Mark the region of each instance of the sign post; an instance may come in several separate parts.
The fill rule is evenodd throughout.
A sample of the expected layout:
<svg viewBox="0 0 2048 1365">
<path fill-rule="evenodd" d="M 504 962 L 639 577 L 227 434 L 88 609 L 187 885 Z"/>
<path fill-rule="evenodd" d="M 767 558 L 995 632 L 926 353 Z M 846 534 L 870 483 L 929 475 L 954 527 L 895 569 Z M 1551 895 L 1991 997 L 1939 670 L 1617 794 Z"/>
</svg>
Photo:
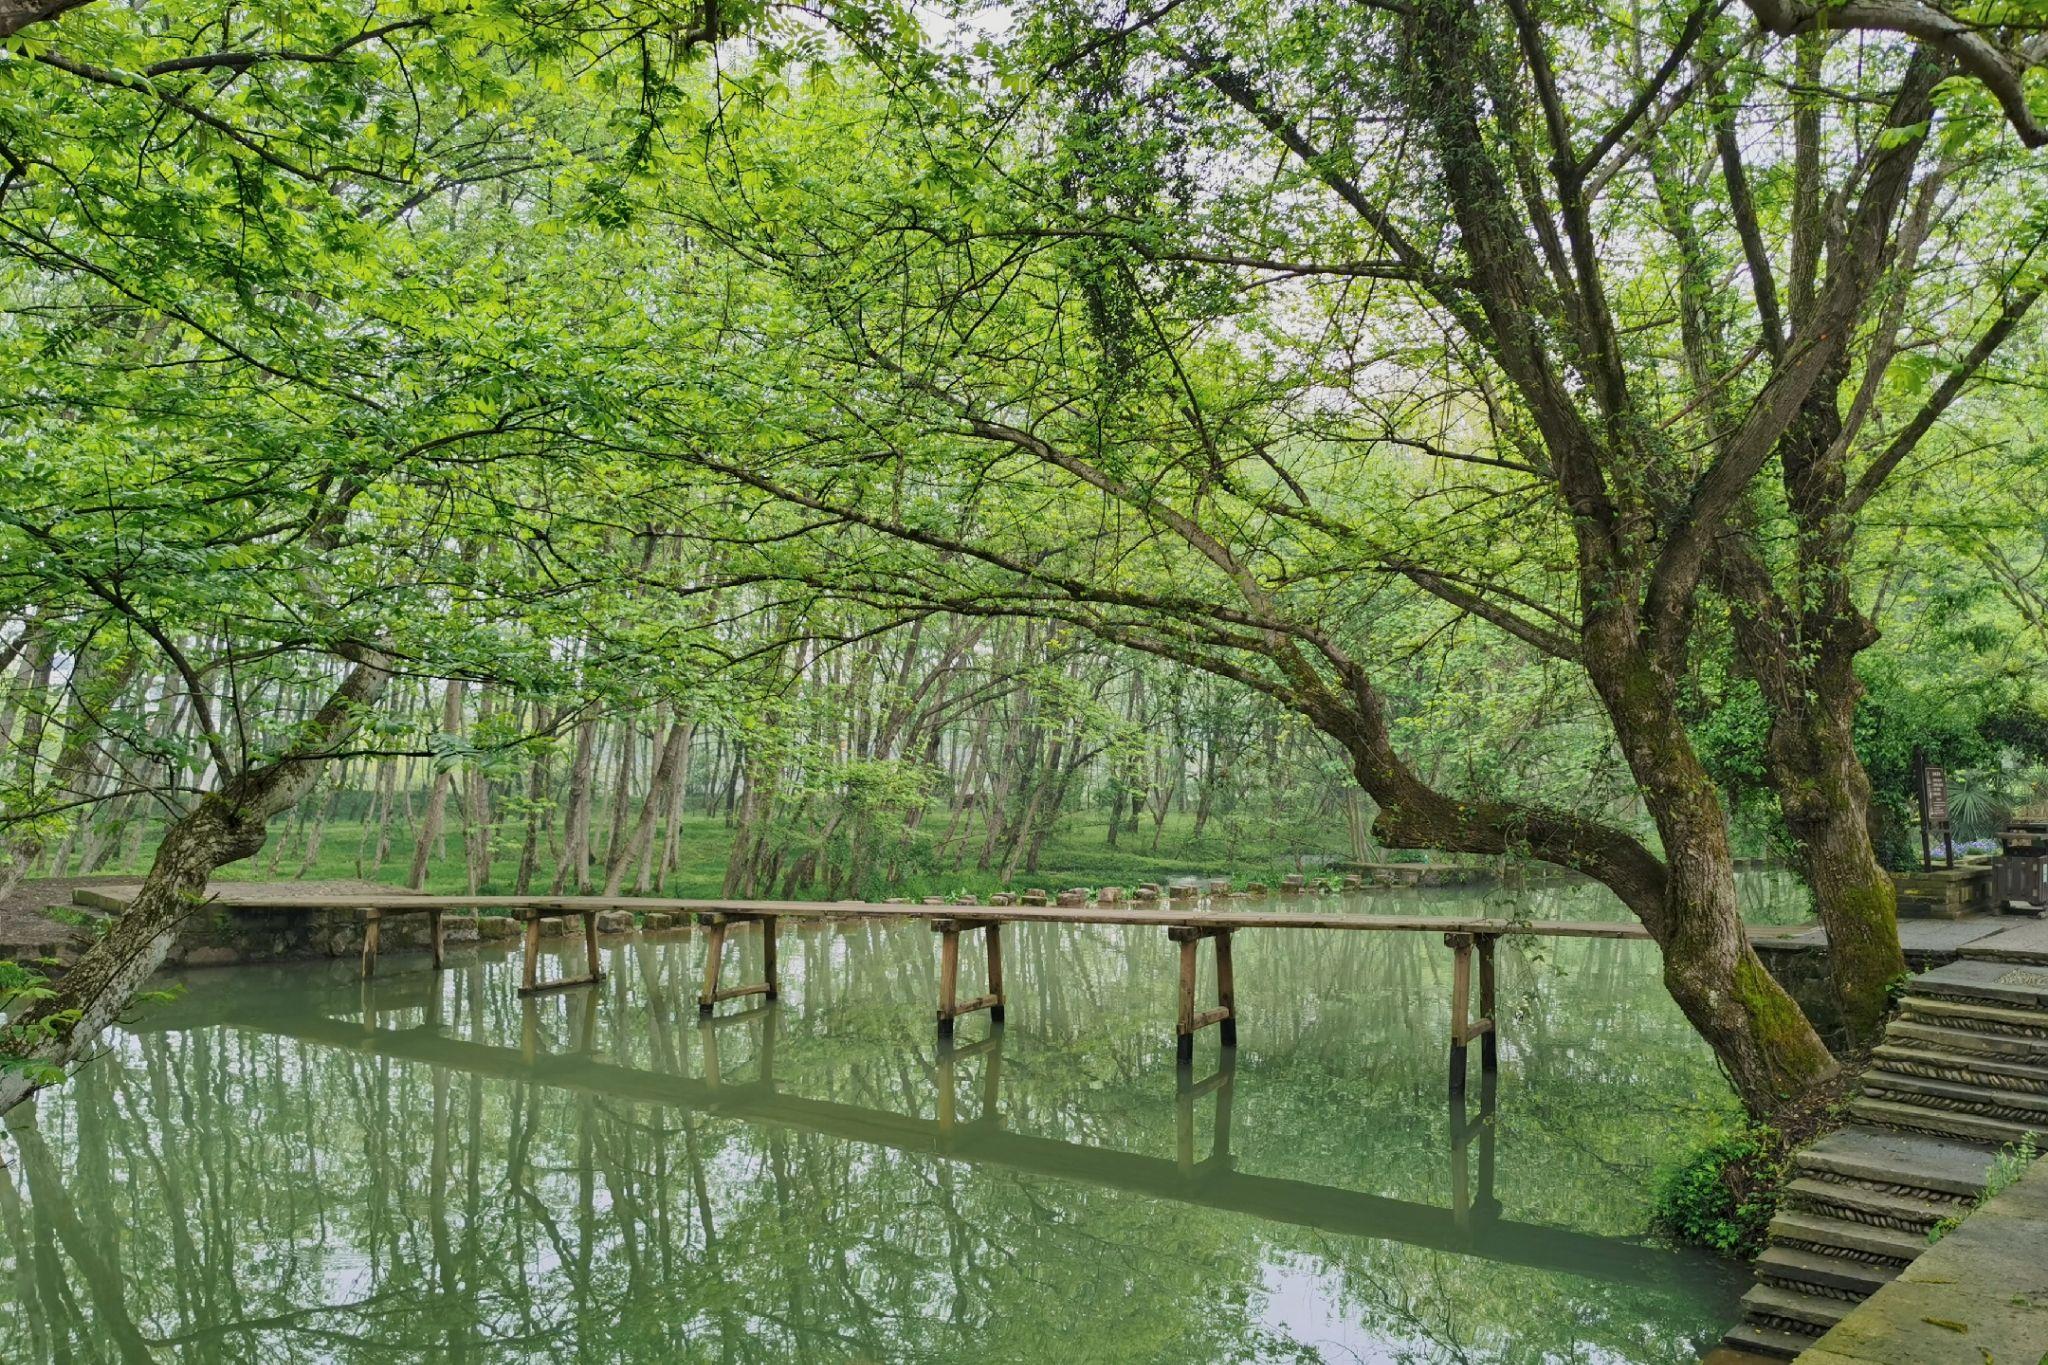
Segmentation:
<svg viewBox="0 0 2048 1365">
<path fill-rule="evenodd" d="M 1938 826 L 1942 836 L 1945 866 L 1952 869 L 1954 865 L 1953 842 L 1950 835 L 1948 802 L 1945 768 L 1926 763 L 1924 753 L 1916 747 L 1914 759 L 1919 779 L 1919 797 L 1921 812 L 1921 835 L 1923 850 L 1923 870 L 1932 870 L 1931 843 L 1932 833 Z"/>
</svg>

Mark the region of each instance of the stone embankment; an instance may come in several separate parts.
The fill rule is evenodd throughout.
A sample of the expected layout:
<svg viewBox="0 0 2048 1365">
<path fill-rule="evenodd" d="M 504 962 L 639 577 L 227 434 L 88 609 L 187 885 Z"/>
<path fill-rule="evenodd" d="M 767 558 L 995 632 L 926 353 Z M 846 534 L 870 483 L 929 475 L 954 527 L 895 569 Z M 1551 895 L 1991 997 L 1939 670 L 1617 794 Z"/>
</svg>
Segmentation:
<svg viewBox="0 0 2048 1365">
<path fill-rule="evenodd" d="M 1809 1350 L 1866 1302 L 1898 1282 L 1924 1282 L 1920 1267 L 1937 1224 L 1967 1216 L 1984 1194 L 1999 1152 L 2048 1133 L 2048 922 L 2030 921 L 1965 944 L 1958 960 L 1914 977 L 1849 1108 L 1851 1124 L 1800 1151 L 1767 1247 L 1757 1263 L 1758 1284 L 1744 1297 L 1746 1320 L 1726 1337 L 1728 1345 L 1787 1359 Z M 1963 1336 L 1950 1332 L 1946 1345 L 1957 1354 L 1848 1356 L 1851 1360 L 1983 1359 Z M 2040 1265 L 2048 1243 L 2039 1243 L 2032 1256 Z M 2041 1359 L 2042 1345 L 2035 1346 L 2028 1365 Z"/>
</svg>

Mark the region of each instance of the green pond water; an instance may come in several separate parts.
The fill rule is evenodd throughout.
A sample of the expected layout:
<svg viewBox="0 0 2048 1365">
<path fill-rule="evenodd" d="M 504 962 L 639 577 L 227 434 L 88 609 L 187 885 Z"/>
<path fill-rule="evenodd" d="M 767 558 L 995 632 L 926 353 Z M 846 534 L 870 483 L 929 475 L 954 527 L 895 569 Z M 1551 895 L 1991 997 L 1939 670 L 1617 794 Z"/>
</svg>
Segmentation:
<svg viewBox="0 0 2048 1365">
<path fill-rule="evenodd" d="M 1688 1361 L 1734 1320 L 1745 1273 L 1647 1235 L 1654 1172 L 1734 1106 L 1711 1060 L 1662 991 L 1649 945 L 1571 940 L 1502 946 L 1501 1074 L 1453 1104 L 1445 1080 L 1450 955 L 1437 935 L 1246 931 L 1236 937 L 1241 1044 L 1227 1061 L 1207 1029 L 1187 1076 L 1173 1059 L 1175 949 L 1158 930 L 1021 926 L 1006 931 L 1007 1025 L 969 1018 L 949 1051 L 935 1040 L 936 941 L 923 925 L 786 929 L 781 1002 L 706 1026 L 693 1005 L 703 939 L 671 934 L 607 945 L 604 984 L 520 1002 L 510 953 L 460 950 L 438 978 L 418 955 L 389 955 L 368 985 L 346 963 L 185 973 L 178 999 L 142 1007 L 99 1057 L 0 1140 L 0 1360 L 55 1361 L 1221 1361 Z M 1470 892 L 1380 892 L 1355 905 L 1379 913 L 1499 911 L 1500 900 Z M 1578 888 L 1522 893 L 1517 908 L 1536 917 L 1616 917 L 1602 894 Z M 1775 917 L 1773 892 L 1750 888 L 1760 918 Z"/>
</svg>

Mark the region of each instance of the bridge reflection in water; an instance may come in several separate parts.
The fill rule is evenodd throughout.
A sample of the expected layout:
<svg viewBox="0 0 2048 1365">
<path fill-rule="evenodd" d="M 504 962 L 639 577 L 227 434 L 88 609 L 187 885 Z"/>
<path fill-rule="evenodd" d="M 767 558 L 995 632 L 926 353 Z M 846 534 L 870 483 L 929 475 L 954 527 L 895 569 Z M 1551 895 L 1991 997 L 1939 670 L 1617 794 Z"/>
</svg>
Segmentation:
<svg viewBox="0 0 2048 1365">
<path fill-rule="evenodd" d="M 1175 985 L 1144 935 L 1031 930 L 1017 935 L 1007 1029 L 970 1020 L 950 1048 L 932 1038 L 930 932 L 870 926 L 789 934 L 782 1000 L 706 1024 L 694 1006 L 702 940 L 657 934 L 615 946 L 601 988 L 516 1000 L 517 961 L 490 947 L 458 953 L 454 971 L 392 969 L 363 984 L 348 964 L 194 973 L 182 998 L 145 1007 L 73 1081 L 12 1116 L 0 1155 L 0 1355 L 26 1361 L 531 1361 L 1365 1358 L 1685 1362 L 1724 1327 L 1747 1280 L 1703 1257 L 1638 1241 L 1650 1168 L 1723 1088 L 1636 944 L 1557 944 L 1555 959 L 1507 955 L 1505 1081 L 1451 1101 L 1439 1066 L 1445 955 L 1422 935 L 1271 935 L 1243 946 L 1237 969 L 1263 1002 L 1236 1053 L 1203 1044 L 1204 1070 L 1178 1069 L 1160 1022 Z"/>
<path fill-rule="evenodd" d="M 1185 1065 L 1176 1071 L 1177 1154 L 1173 1160 L 1008 1130 L 1001 1107 L 1004 1026 L 996 1023 L 978 1043 L 940 1041 L 932 1067 L 936 1116 L 931 1118 L 788 1093 L 777 1086 L 776 1061 L 782 1006 L 767 1004 L 686 1025 L 697 1033 L 700 1076 L 625 1066 L 604 1059 L 597 1048 L 601 998 L 593 991 L 567 1002 L 568 1046 L 553 1050 L 543 1042 L 542 1002 L 522 1000 L 519 1047 L 466 1041 L 442 1025 L 445 997 L 431 976 L 363 982 L 355 1017 L 316 1012 L 296 1019 L 236 1018 L 232 1009 L 214 1015 L 222 1024 L 298 1042 L 512 1083 L 538 1085 L 598 1100 L 651 1105 L 1089 1185 L 1346 1236 L 1377 1239 L 1630 1286 L 1664 1287 L 1696 1268 L 1693 1260 L 1652 1242 L 1503 1219 L 1496 1191 L 1497 1074 L 1485 1072 L 1478 1095 L 1448 1093 L 1447 1204 L 1435 1205 L 1236 1169 L 1232 1147 L 1236 1049 L 1222 1049 L 1219 1070 L 1198 1080 Z M 745 1035 L 744 1065 L 735 1069 L 725 1056 L 735 1035 Z M 1207 1153 L 1198 1157 L 1199 1116 L 1209 1104 Z M 963 1118 L 962 1088 L 972 1094 Z"/>
</svg>

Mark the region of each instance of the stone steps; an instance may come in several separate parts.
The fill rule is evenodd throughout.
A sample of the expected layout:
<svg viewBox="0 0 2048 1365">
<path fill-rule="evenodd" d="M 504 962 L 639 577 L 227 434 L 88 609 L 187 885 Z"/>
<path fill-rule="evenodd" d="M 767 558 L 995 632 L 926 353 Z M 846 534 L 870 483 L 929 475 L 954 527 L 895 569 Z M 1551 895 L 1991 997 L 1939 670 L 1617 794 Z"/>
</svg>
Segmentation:
<svg viewBox="0 0 2048 1365">
<path fill-rule="evenodd" d="M 1856 1305 L 1851 1302 L 1823 1295 L 1812 1294 L 1767 1283 L 1753 1285 L 1742 1300 L 1747 1321 L 1753 1326 L 1766 1327 L 1791 1335 L 1805 1334 L 1816 1338 L 1835 1324 Z"/>
<path fill-rule="evenodd" d="M 1893 1020 L 1886 1033 L 1886 1046 L 1921 1047 L 1962 1055 L 1994 1057 L 2048 1068 L 2048 1037 L 2032 1037 L 1957 1027 L 1905 1017 Z"/>
<path fill-rule="evenodd" d="M 1924 1237 L 1933 1226 L 1958 1212 L 1961 1206 L 1951 1200 L 1933 1200 L 1901 1193 L 1872 1189 L 1863 1185 L 1801 1176 L 1790 1181 L 1784 1188 L 1784 1198 L 1792 1208 L 1853 1222 L 1901 1230 Z"/>
<path fill-rule="evenodd" d="M 1992 1035 L 2034 1039 L 2048 1042 L 2048 1018 L 2038 1011 L 1952 997 L 1912 994 L 1901 999 L 1901 1014 L 1904 1019 Z"/>
<path fill-rule="evenodd" d="M 1791 1360 L 1814 1345 L 1816 1338 L 1810 1335 L 1789 1333 L 1755 1325 L 1745 1321 L 1724 1335 L 1723 1345 L 1756 1355 Z"/>
<path fill-rule="evenodd" d="M 1901 1268 L 1895 1265 L 1882 1265 L 1818 1253 L 1784 1245 L 1775 1245 L 1766 1249 L 1755 1263 L 1758 1276 L 1763 1281 L 1789 1290 L 1840 1298 L 1852 1304 L 1860 1301 L 1896 1277 Z"/>
<path fill-rule="evenodd" d="M 1981 954 L 1973 943 L 1958 960 L 1915 977 L 1847 1110 L 1852 1124 L 1795 1153 L 1780 1208 L 1769 1229 L 1770 1243 L 1756 1263 L 1757 1282 L 1743 1300 L 1746 1321 L 1724 1339 L 1730 1346 L 1768 1356 L 1794 1357 L 1924 1252 L 1934 1225 L 1968 1212 L 1984 1189 L 1997 1147 L 2048 1130 L 2048 923 L 1996 934 Z"/>
<path fill-rule="evenodd" d="M 1863 1094 L 1874 1098 L 2000 1120 L 2022 1129 L 2048 1133 L 2048 1096 L 1979 1086 L 1960 1082 L 1900 1074 L 1880 1067 L 1865 1073 L 1861 1083 Z"/>
<path fill-rule="evenodd" d="M 1882 1044 L 1872 1052 L 1873 1061 L 1883 1070 L 1894 1074 L 1947 1081 L 1988 1089 L 2020 1091 L 2048 1096 L 2048 1065 L 1977 1052 L 1957 1051 L 1910 1040 Z"/>
<path fill-rule="evenodd" d="M 2048 1010 L 2048 971 L 2037 965 L 1986 959 L 1964 958 L 1913 977 L 1910 989 L 1917 996 L 1985 1003 L 2025 1010 Z"/>
<path fill-rule="evenodd" d="M 1780 1210 L 1768 1228 L 1772 1246 L 1784 1246 L 1897 1269 L 1904 1267 L 1927 1246 L 1925 1235 L 1841 1219 L 1818 1213 Z"/>
<path fill-rule="evenodd" d="M 1795 1153 L 1790 1164 L 1797 1173 L 1820 1179 L 1856 1181 L 1919 1193 L 1927 1198 L 1972 1199 L 1985 1184 L 1994 1153 L 1988 1145 L 1928 1135 L 1854 1126 L 1837 1130 Z"/>
<path fill-rule="evenodd" d="M 2019 1141 L 2034 1130 L 2033 1126 L 1989 1117 L 1866 1095 L 1852 1100 L 1848 1106 L 1849 1113 L 1856 1119 L 1885 1127 L 1999 1144 Z"/>
</svg>

